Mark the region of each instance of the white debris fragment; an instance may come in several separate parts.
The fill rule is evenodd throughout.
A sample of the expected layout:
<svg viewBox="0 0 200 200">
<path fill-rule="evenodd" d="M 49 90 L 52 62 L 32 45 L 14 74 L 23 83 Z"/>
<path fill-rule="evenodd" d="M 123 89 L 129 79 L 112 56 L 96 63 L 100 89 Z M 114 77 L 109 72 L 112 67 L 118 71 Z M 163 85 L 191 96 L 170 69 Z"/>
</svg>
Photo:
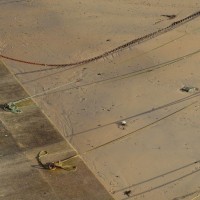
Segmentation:
<svg viewBox="0 0 200 200">
<path fill-rule="evenodd" d="M 124 120 L 122 122 L 121 120 L 121 125 L 124 126 L 128 123 Z"/>
</svg>

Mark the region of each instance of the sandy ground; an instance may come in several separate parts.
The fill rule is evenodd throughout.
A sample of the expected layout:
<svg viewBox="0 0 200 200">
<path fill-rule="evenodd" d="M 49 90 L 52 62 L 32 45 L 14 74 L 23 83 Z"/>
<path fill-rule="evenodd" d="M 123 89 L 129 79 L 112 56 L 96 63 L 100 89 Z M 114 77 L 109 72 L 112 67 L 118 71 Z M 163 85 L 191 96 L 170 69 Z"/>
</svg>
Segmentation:
<svg viewBox="0 0 200 200">
<path fill-rule="evenodd" d="M 57 90 L 41 96 L 34 99 L 66 138 L 80 153 L 89 167 L 115 199 L 174 200 L 189 200 L 200 194 L 200 181 L 199 116 L 200 112 L 199 93 L 184 93 L 179 90 L 185 85 L 200 87 L 199 72 L 200 17 L 172 31 L 125 51 L 114 57 L 74 68 L 64 68 L 60 69 L 34 66 L 3 60 L 9 67 L 31 95 L 56 87 L 63 86 Z M 164 27 L 199 10 L 200 5 L 198 0 L 161 0 L 125 0 L 102 0 L 68 1 L 58 0 L 50 1 L 0 0 L 0 51 L 5 55 L 43 63 L 67 63 L 92 57 L 126 42 Z M 121 120 L 126 120 L 127 124 L 124 130 L 118 125 Z M 178 15 L 175 19 L 170 20 L 160 15 L 173 15 Z M 111 141 L 126 135 L 123 139 L 112 142 Z M 101 145 L 99 148 L 86 153 L 85 152 Z M 130 191 L 127 195 L 123 193 Z"/>
</svg>

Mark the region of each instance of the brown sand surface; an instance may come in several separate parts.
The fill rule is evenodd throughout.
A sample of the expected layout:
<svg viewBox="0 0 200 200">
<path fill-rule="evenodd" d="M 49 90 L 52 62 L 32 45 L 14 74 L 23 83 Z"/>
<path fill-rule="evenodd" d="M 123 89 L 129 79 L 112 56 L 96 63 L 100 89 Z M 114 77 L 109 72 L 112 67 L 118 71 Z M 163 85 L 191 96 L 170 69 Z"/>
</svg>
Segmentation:
<svg viewBox="0 0 200 200">
<path fill-rule="evenodd" d="M 109 58 L 73 68 L 53 68 L 30 65 L 3 60 L 21 82 L 31 96 L 52 88 L 59 87 L 59 89 L 50 92 L 34 99 L 65 137 L 79 152 L 91 170 L 111 194 L 117 199 L 172 200 L 189 200 L 200 194 L 200 181 L 199 116 L 200 112 L 199 93 L 184 93 L 179 90 L 185 85 L 200 87 L 200 61 L 199 57 L 200 47 L 200 17 L 180 27 L 158 37 L 121 52 L 113 58 Z M 200 10 L 200 2 L 196 0 L 133 0 L 106 0 L 96 0 L 72 1 L 54 0 L 26 1 L 0 0 L 0 50 L 2 54 L 26 60 L 45 63 L 65 63 L 82 60 L 97 55 L 133 39 L 163 28 L 180 19 Z M 127 124 L 124 130 L 118 125 L 121 120 L 126 120 Z M 160 15 L 176 15 L 176 18 L 170 20 Z M 124 191 L 131 191 L 130 196 L 124 195 Z M 121 140 L 112 141 L 126 135 Z"/>
</svg>

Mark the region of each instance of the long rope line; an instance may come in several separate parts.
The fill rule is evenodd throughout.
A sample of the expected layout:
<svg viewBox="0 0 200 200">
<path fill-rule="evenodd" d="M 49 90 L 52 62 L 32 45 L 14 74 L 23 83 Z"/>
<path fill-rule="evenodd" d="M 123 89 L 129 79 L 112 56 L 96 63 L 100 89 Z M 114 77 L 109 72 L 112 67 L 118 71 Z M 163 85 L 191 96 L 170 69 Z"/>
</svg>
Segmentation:
<svg viewBox="0 0 200 200">
<path fill-rule="evenodd" d="M 198 50 L 189 54 L 185 55 L 180 58 L 178 58 L 172 61 L 168 61 L 163 64 L 159 64 L 158 66 L 150 67 L 146 69 L 142 70 L 138 72 L 136 72 L 120 75 L 122 76 L 117 76 L 103 80 L 102 80 L 95 82 L 85 84 L 77 86 L 70 88 L 69 89 L 77 88 L 78 87 L 82 87 L 94 84 L 96 84 L 104 82 L 111 80 L 116 79 L 120 77 L 126 77 L 124 78 L 130 77 L 127 75 L 137 74 L 135 75 L 146 72 L 149 70 L 155 69 L 159 69 L 160 68 L 174 63 L 182 60 L 186 58 L 188 58 L 199 53 L 200 53 L 200 49 L 198 49 Z M 80 82 L 78 81 L 73 81 L 66 83 L 53 88 L 50 88 L 46 90 L 41 92 L 25 98 L 20 99 L 12 103 L 16 104 L 21 102 L 29 100 L 29 99 L 41 96 L 45 94 L 49 94 L 49 92 L 55 91 L 63 87 L 71 85 Z"/>
<path fill-rule="evenodd" d="M 165 32 L 170 28 L 171 30 L 172 26 L 174 29 L 174 25 L 176 28 L 177 26 L 187 22 L 199 16 L 200 15 L 200 11 L 195 13 L 194 14 L 187 17 L 183 19 L 176 22 L 175 22 L 166 28 L 160 30 L 156 32 L 149 34 L 145 36 L 132 41 L 125 44 L 110 51 L 108 52 L 113 52 L 119 49 L 124 48 L 130 45 L 135 43 L 136 40 L 138 44 L 139 42 L 140 44 L 141 38 L 142 40 L 161 32 L 163 33 L 163 30 L 165 30 Z M 19 103 L 19 102 L 28 100 L 35 97 L 40 96 L 40 95 L 50 93 L 48 92 L 53 91 L 62 87 L 72 84 L 76 82 L 70 82 L 65 84 L 54 88 L 50 88 L 50 89 L 34 95 L 21 99 L 17 101 L 13 102 L 14 104 Z M 92 149 L 87 151 L 88 152 L 89 152 L 102 147 L 119 140 L 123 139 L 127 137 L 133 133 L 135 132 L 135 131 L 120 137 L 114 140 L 110 141 L 106 143 L 96 147 Z M 74 64 L 68 64 L 64 66 L 68 66 L 69 65 L 76 65 Z M 149 125 L 146 126 L 142 128 L 142 129 L 149 126 Z M 79 63 L 75 63 L 77 64 L 81 64 L 80 61 Z M 0 55 L 1 57 L 5 57 L 2 55 Z M 46 64 L 41 64 L 44 65 L 46 66 Z M 189 105 L 190 107 L 193 103 L 190 105 Z M 182 108 L 185 109 L 186 107 Z M 182 110 L 181 108 L 180 112 Z M 160 120 L 156 121 L 157 122 Z M 86 153 L 85 151 L 84 154 Z M 102 55 L 104 55 L 103 53 Z M 59 66 L 61 66 L 60 64 Z M 61 65 L 63 66 L 65 65 Z M 137 129 L 136 131 L 138 131 Z"/>
<path fill-rule="evenodd" d="M 196 102 L 193 102 L 173 112 L 150 123 L 142 127 L 130 132 L 127 134 L 112 140 L 108 142 L 102 144 L 91 149 L 85 151 L 81 153 L 82 152 L 78 153 L 77 151 L 77 154 L 71 157 L 70 158 L 70 159 L 85 155 L 88 153 L 101 148 L 114 143 L 115 142 L 124 140 L 132 136 L 133 134 L 145 129 L 152 126 L 153 125 L 157 123 L 174 115 L 190 107 L 198 102 L 199 101 L 194 101 Z"/>
<path fill-rule="evenodd" d="M 29 64 L 41 66 L 60 67 L 73 66 L 85 64 L 90 62 L 95 61 L 113 54 L 126 48 L 131 46 L 136 45 L 148 40 L 156 37 L 160 35 L 178 27 L 200 16 L 200 11 L 197 12 L 181 20 L 177 21 L 173 23 L 169 26 L 144 36 L 140 38 L 135 39 L 118 47 L 104 53 L 98 56 L 84 60 L 72 63 L 64 64 L 48 64 L 32 62 L 22 60 L 10 57 L 4 55 L 0 55 L 0 57 L 6 59 L 10 60 L 27 64 Z M 110 141 L 81 153 L 80 153 L 72 157 L 75 157 L 80 156 L 108 145 L 113 143 L 119 141 L 126 139 L 131 136 L 132 136 L 132 134 L 151 126 L 175 114 L 191 106 L 197 102 L 194 102 L 172 113 L 157 120 L 138 129 L 127 134 Z M 20 100 L 15 102 L 16 103 L 26 100 L 57 89 L 66 85 L 69 85 L 75 82 L 71 82 L 64 85 L 56 87 L 40 93 Z"/>
<path fill-rule="evenodd" d="M 0 58 L 3 58 L 9 60 L 26 64 L 36 65 L 38 66 L 57 67 L 65 67 L 81 65 L 95 61 L 96 61 L 114 54 L 120 51 L 130 47 L 134 46 L 151 39 L 159 36 L 160 35 L 170 31 L 192 20 L 200 16 L 200 11 L 198 11 L 191 15 L 190 15 L 187 17 L 175 22 L 168 26 L 164 28 L 154 32 L 141 37 L 130 41 L 126 43 L 111 50 L 105 52 L 97 56 L 87 59 L 80 61 L 64 64 L 49 64 L 34 62 L 28 61 L 10 57 L 5 55 L 0 54 Z"/>
<path fill-rule="evenodd" d="M 69 82 L 65 84 L 57 86 L 58 87 L 51 88 L 44 91 L 28 97 L 18 100 L 14 102 L 11 102 L 15 104 L 25 101 L 26 101 L 35 97 L 38 97 L 44 94 L 48 94 L 48 93 L 61 88 L 65 86 L 67 86 L 75 83 L 79 81 L 71 81 L 73 82 Z"/>
<path fill-rule="evenodd" d="M 132 136 L 133 134 L 145 129 L 152 126 L 153 125 L 157 123 L 174 115 L 188 108 L 197 103 L 197 101 L 191 103 L 190 104 L 179 109 L 159 119 L 154 121 L 155 122 L 152 122 L 127 134 L 110 141 L 103 144 L 95 147 L 91 149 L 85 151 L 81 153 L 80 151 L 80 153 L 76 151 L 76 155 L 72 156 L 71 156 L 67 159 L 65 161 L 69 160 L 86 155 L 86 154 L 98 149 L 99 149 L 115 142 L 124 140 Z"/>
<path fill-rule="evenodd" d="M 142 130 L 155 124 L 169 117 L 186 109 L 187 108 L 188 108 L 197 103 L 197 101 L 190 103 L 189 105 L 185 106 L 180 109 L 169 114 L 157 120 L 146 125 L 131 132 L 127 134 L 122 136 L 110 141 L 98 146 L 91 149 L 85 152 L 84 153 L 84 154 L 98 149 L 102 147 L 106 146 L 113 143 L 114 142 L 121 141 L 125 139 L 126 139 L 131 136 L 135 133 Z"/>
<path fill-rule="evenodd" d="M 197 101 L 191 103 L 190 104 L 183 107 L 163 117 L 148 124 L 131 132 L 127 134 L 110 141 L 95 147 L 91 149 L 85 151 L 81 153 L 80 151 L 80 153 L 76 151 L 76 155 L 71 156 L 67 159 L 65 160 L 69 160 L 86 155 L 86 154 L 98 149 L 99 149 L 115 142 L 124 140 L 132 136 L 133 134 L 145 129 L 152 126 L 153 125 L 157 123 L 174 115 L 188 108 L 197 103 Z"/>
</svg>

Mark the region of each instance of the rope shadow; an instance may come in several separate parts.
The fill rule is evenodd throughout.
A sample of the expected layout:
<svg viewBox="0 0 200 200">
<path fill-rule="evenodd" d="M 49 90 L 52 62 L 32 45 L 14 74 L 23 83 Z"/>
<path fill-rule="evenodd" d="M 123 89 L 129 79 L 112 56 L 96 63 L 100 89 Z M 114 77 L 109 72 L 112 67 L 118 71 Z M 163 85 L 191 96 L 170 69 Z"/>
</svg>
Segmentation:
<svg viewBox="0 0 200 200">
<path fill-rule="evenodd" d="M 79 66 L 80 66 L 82 65 L 77 65 L 72 67 L 66 68 L 64 70 L 50 74 L 51 75 L 46 75 L 42 77 L 37 78 L 29 81 L 24 82 L 24 84 L 25 84 L 36 81 L 41 79 L 46 78 L 53 75 L 61 73 Z M 52 67 L 47 69 L 43 69 L 37 70 L 26 72 L 17 73 L 15 74 L 16 76 L 20 75 L 24 75 L 29 74 L 40 72 L 52 70 L 63 69 L 63 66 L 62 68 L 61 66 L 56 68 Z M 151 68 L 164 64 L 166 64 L 175 61 L 179 61 L 179 59 L 184 59 L 184 58 L 195 54 L 200 52 L 200 50 L 195 51 L 197 52 L 193 52 L 189 54 L 183 56 L 166 62 L 153 66 L 149 67 Z M 131 73 L 137 73 L 143 70 L 145 69 L 143 69 L 141 70 L 139 70 Z M 159 46 L 161 47 L 164 45 Z M 159 49 L 157 48 L 156 48 L 154 49 Z M 143 55 L 142 53 L 141 57 Z M 123 75 L 128 75 L 126 74 L 125 74 Z M 170 42 L 166 43 L 167 44 Z M 172 41 L 174 41 L 173 39 Z"/>
<path fill-rule="evenodd" d="M 200 49 L 196 51 L 178 58 L 168 61 L 158 64 L 152 66 L 139 70 L 138 70 L 131 72 L 119 75 L 109 78 L 84 84 L 72 87 L 68 89 L 59 90 L 55 92 L 50 93 L 53 94 L 55 94 L 54 93 L 66 91 L 79 88 L 101 83 L 109 81 L 115 81 L 124 79 L 137 76 L 143 74 L 151 72 L 157 69 L 159 69 L 167 66 L 178 62 L 185 59 L 186 58 L 196 54 L 200 53 Z M 61 70 L 63 71 L 56 72 L 53 74 L 42 77 L 29 81 L 23 82 L 23 84 L 26 84 L 35 81 L 39 80 L 39 79 L 48 77 L 52 75 L 54 75 L 61 72 L 63 72 L 66 70 Z M 78 80 L 77 82 L 79 82 Z"/>
<path fill-rule="evenodd" d="M 186 168 L 196 164 L 199 163 L 200 163 L 200 160 L 194 162 L 192 162 L 188 164 L 173 170 L 167 172 L 159 175 L 155 177 L 151 178 L 141 182 L 134 184 L 131 185 L 120 189 L 113 192 L 117 193 L 131 188 L 134 187 L 141 185 L 145 183 L 147 183 L 151 181 L 155 180 L 159 178 L 163 178 L 162 177 L 173 173 Z"/>
<path fill-rule="evenodd" d="M 124 121 L 137 117 L 147 114 L 163 109 L 180 103 L 193 99 L 200 96 L 200 92 L 198 92 L 198 93 L 190 95 L 190 96 L 182 98 L 177 100 L 164 105 L 158 107 L 153 109 L 148 110 L 144 112 L 134 115 L 118 120 L 102 125 L 94 128 L 88 129 L 87 130 L 75 133 L 73 135 L 67 136 L 70 137 L 74 137 L 78 135 L 86 133 L 92 131 L 105 127 L 106 127 L 113 124 L 117 124 L 122 121 Z"/>
<path fill-rule="evenodd" d="M 199 169 L 197 170 L 196 170 L 192 172 L 186 174 L 182 176 L 181 176 L 178 178 L 168 182 L 152 188 L 139 193 L 137 193 L 128 197 L 121 199 L 124 200 L 125 200 L 135 197 L 146 194 L 147 193 L 153 191 L 157 189 L 159 189 L 163 187 L 178 181 L 188 177 L 197 173 L 200 172 L 200 169 Z"/>
</svg>

